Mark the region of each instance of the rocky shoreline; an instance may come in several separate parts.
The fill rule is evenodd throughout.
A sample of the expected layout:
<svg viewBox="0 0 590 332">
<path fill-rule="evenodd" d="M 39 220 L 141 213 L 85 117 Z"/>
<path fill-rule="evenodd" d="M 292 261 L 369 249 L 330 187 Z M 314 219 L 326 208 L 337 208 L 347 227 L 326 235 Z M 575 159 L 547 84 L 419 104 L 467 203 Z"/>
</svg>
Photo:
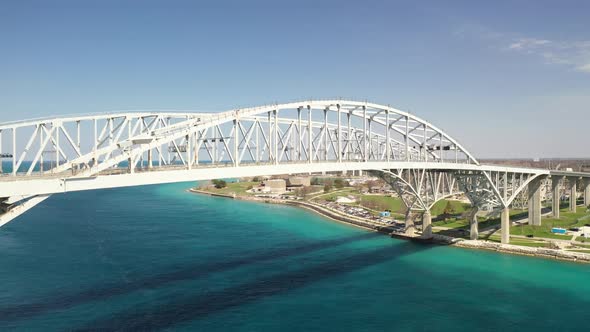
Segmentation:
<svg viewBox="0 0 590 332">
<path fill-rule="evenodd" d="M 506 244 L 494 243 L 494 242 L 474 240 L 459 240 L 453 244 L 454 246 L 473 249 L 481 249 L 513 254 L 546 258 L 585 263 L 590 263 L 590 254 L 584 253 L 537 247 L 530 247 Z"/>
<path fill-rule="evenodd" d="M 571 252 L 557 249 L 541 248 L 504 244 L 494 242 L 477 240 L 468 240 L 440 235 L 434 234 L 432 239 L 424 239 L 417 236 L 413 237 L 394 231 L 393 227 L 385 226 L 380 226 L 357 217 L 344 215 L 325 208 L 319 205 L 306 202 L 271 199 L 265 199 L 222 194 L 215 193 L 191 188 L 189 192 L 213 196 L 274 204 L 281 204 L 300 207 L 312 211 L 332 220 L 349 224 L 361 228 L 386 234 L 392 237 L 408 240 L 454 246 L 462 248 L 486 250 L 509 254 L 529 256 L 574 262 L 585 263 L 590 263 L 590 253 Z"/>
</svg>

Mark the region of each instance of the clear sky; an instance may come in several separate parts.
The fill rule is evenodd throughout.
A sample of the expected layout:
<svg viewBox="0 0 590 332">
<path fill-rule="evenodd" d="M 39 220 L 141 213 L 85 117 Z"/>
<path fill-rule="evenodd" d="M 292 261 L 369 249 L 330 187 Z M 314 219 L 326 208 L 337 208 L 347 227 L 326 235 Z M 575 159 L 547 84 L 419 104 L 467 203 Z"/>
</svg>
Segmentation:
<svg viewBox="0 0 590 332">
<path fill-rule="evenodd" d="M 337 97 L 360 99 L 386 104 L 417 114 L 449 132 L 478 157 L 590 157 L 590 2 L 586 1 L 321 1 L 54 1 L 0 0 L 0 122 L 43 116 L 128 109 L 187 109 L 212 111 L 299 99 Z"/>
</svg>

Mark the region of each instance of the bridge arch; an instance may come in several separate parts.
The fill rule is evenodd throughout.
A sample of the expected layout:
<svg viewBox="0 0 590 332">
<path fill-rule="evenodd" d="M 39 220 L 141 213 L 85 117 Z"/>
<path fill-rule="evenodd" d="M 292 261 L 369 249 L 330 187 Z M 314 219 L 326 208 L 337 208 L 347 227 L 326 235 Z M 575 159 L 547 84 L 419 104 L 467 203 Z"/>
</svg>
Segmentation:
<svg viewBox="0 0 590 332">
<path fill-rule="evenodd" d="M 442 173 L 436 170 L 452 167 L 476 167 L 480 164 L 464 147 L 447 133 L 425 120 L 412 114 L 387 106 L 369 102 L 334 100 L 309 100 L 236 109 L 217 113 L 181 111 L 152 111 L 120 112 L 28 120 L 0 124 L 0 153 L 11 153 L 12 163 L 8 171 L 0 167 L 0 200 L 7 211 L 19 206 L 23 211 L 37 204 L 53 193 L 144 183 L 163 183 L 193 177 L 203 178 L 217 173 L 210 170 L 217 168 L 264 170 L 273 174 L 280 172 L 295 173 L 304 169 L 325 171 L 403 169 L 409 172 L 420 170 L 429 177 Z M 418 188 L 416 204 L 427 210 L 436 202 L 430 198 L 421 198 Z M 173 177 L 151 172 L 176 172 Z"/>
</svg>

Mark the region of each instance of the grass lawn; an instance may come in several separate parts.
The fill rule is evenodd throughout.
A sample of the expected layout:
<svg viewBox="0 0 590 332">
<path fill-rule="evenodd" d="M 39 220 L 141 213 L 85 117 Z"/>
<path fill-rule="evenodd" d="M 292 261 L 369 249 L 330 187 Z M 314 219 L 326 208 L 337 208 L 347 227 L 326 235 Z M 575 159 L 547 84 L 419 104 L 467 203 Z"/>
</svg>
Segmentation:
<svg viewBox="0 0 590 332">
<path fill-rule="evenodd" d="M 395 213 L 402 214 L 405 212 L 405 208 L 401 199 L 397 197 L 394 197 L 382 195 L 361 195 L 359 204 L 362 206 L 373 209 L 378 210 L 383 210 L 388 209 Z"/>
<path fill-rule="evenodd" d="M 433 226 L 440 226 L 449 228 L 460 229 L 469 229 L 469 224 L 466 219 L 458 218 L 452 218 L 445 221 L 439 221 L 433 222 Z M 499 226 L 501 222 L 500 217 L 488 218 L 489 219 L 479 217 L 478 227 L 480 231 L 481 230 L 495 226 Z M 526 210 L 520 210 L 514 209 L 510 211 L 511 218 L 520 218 L 527 215 Z M 467 203 L 466 210 L 469 206 Z"/>
<path fill-rule="evenodd" d="M 532 247 L 548 247 L 548 243 L 544 242 L 537 242 L 533 240 L 524 239 L 518 238 L 510 238 L 510 244 L 517 245 Z M 488 238 L 482 237 L 479 238 L 481 239 L 485 239 L 494 242 L 500 243 L 501 241 L 501 237 L 497 235 L 493 235 Z"/>
<path fill-rule="evenodd" d="M 456 218 L 450 218 L 450 219 L 433 222 L 433 226 L 438 226 L 450 228 L 463 228 L 465 229 L 469 227 L 468 223 L 466 219 Z"/>
<path fill-rule="evenodd" d="M 327 194 L 317 195 L 318 199 L 322 199 L 328 201 L 336 201 L 339 197 L 352 196 L 356 199 L 357 203 L 352 205 L 358 205 L 375 211 L 390 210 L 394 213 L 401 214 L 405 213 L 405 208 L 401 199 L 397 197 L 393 197 L 386 195 L 366 195 L 361 194 L 354 188 L 345 188 L 341 189 L 336 189 L 332 192 Z"/>
<path fill-rule="evenodd" d="M 551 227 L 559 227 L 567 229 L 573 227 L 577 227 L 585 225 L 586 223 L 590 223 L 590 219 L 586 218 L 589 214 L 586 211 L 586 207 L 578 207 L 576 212 L 562 211 L 560 219 L 550 218 L 543 218 L 541 226 L 525 225 L 516 225 L 511 227 L 510 234 L 521 235 L 532 235 L 536 237 L 567 240 L 571 240 L 572 236 L 570 235 L 560 235 L 551 233 Z"/>
<path fill-rule="evenodd" d="M 360 195 L 356 189 L 351 187 L 345 187 L 347 188 L 338 189 L 334 189 L 332 192 L 328 193 L 322 193 L 315 195 L 314 196 L 314 197 L 318 197 L 318 199 L 320 199 L 328 201 L 335 201 L 339 197 L 343 197 L 351 195 L 355 197 L 356 199 Z"/>
<path fill-rule="evenodd" d="M 586 243 L 590 243 L 590 238 L 584 238 L 583 236 L 580 236 L 576 237 L 575 241 Z M 589 247 L 590 249 L 590 246 L 588 246 Z"/>
<path fill-rule="evenodd" d="M 218 189 L 212 186 L 208 187 L 201 188 L 201 190 L 214 193 L 230 195 L 235 193 L 237 195 L 246 195 L 251 194 L 246 192 L 248 189 L 259 184 L 259 182 L 235 182 L 231 183 L 227 183 L 226 187 Z"/>
<path fill-rule="evenodd" d="M 525 225 L 519 225 L 517 226 L 512 226 L 510 232 L 511 234 L 524 236 L 531 235 L 535 237 L 542 238 L 554 239 L 567 240 L 571 240 L 573 236 L 569 235 L 562 235 L 551 233 L 551 227 L 544 225 L 539 226 Z"/>
<path fill-rule="evenodd" d="M 470 208 L 470 204 L 455 200 L 441 200 L 434 204 L 434 205 L 431 209 L 432 216 L 437 216 L 443 214 L 447 204 L 450 204 L 452 208 L 452 214 L 462 214 Z"/>
</svg>

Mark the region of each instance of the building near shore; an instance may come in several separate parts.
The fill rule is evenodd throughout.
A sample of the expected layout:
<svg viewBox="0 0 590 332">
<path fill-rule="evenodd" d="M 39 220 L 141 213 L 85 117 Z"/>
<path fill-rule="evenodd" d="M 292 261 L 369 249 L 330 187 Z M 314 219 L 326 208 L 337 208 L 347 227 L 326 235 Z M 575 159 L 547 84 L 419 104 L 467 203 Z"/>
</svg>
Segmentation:
<svg viewBox="0 0 590 332">
<path fill-rule="evenodd" d="M 293 177 L 289 177 L 287 180 L 287 185 L 290 187 L 299 187 L 310 186 L 311 184 L 311 177 L 295 176 Z"/>
<path fill-rule="evenodd" d="M 263 182 L 262 186 L 264 187 L 266 192 L 269 192 L 275 194 L 281 194 L 286 192 L 287 190 L 286 185 L 286 181 L 283 179 L 271 179 Z"/>
</svg>

